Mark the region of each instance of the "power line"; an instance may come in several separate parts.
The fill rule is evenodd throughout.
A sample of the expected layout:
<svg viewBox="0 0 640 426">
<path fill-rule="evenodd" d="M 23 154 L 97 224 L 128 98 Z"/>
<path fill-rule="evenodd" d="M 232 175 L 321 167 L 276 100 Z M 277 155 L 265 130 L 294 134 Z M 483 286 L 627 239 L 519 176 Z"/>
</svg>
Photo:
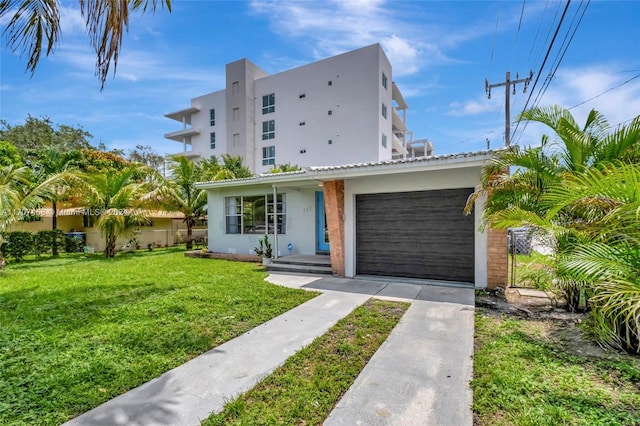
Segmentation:
<svg viewBox="0 0 640 426">
<path fill-rule="evenodd" d="M 601 93 L 593 97 L 579 103 L 567 109 L 569 110 L 573 109 L 584 104 L 593 100 L 603 95 L 624 85 L 639 77 L 640 77 L 640 74 L 638 74 L 633 77 L 617 85 L 607 89 Z"/>
</svg>

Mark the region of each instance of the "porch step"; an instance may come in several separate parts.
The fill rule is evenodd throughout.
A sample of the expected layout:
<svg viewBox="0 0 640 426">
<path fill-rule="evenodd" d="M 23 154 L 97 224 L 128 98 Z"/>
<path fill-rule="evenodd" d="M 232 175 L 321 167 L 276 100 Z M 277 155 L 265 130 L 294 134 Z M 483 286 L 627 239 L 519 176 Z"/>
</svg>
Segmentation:
<svg viewBox="0 0 640 426">
<path fill-rule="evenodd" d="M 299 273 L 322 274 L 326 274 L 331 275 L 332 273 L 330 256 L 316 255 L 318 256 L 306 255 L 298 255 L 296 256 L 287 256 L 276 259 L 269 265 L 267 265 L 267 271 L 272 272 L 288 272 Z"/>
</svg>

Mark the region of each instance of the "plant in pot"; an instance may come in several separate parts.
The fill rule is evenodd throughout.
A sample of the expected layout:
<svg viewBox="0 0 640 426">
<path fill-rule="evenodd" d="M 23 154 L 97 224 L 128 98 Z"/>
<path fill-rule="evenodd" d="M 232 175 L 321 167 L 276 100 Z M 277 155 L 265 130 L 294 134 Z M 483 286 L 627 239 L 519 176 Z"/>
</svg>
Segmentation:
<svg viewBox="0 0 640 426">
<path fill-rule="evenodd" d="M 265 234 L 264 237 L 258 240 L 258 247 L 255 247 L 254 250 L 257 255 L 261 256 L 263 260 L 263 264 L 266 265 L 271 263 L 272 254 L 272 248 L 268 238 L 268 234 Z"/>
</svg>

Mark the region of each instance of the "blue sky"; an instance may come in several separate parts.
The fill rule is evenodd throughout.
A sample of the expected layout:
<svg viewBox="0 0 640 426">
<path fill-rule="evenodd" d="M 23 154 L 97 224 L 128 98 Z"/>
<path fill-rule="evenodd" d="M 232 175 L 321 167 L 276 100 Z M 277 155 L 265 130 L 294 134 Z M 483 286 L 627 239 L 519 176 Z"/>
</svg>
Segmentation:
<svg viewBox="0 0 640 426">
<path fill-rule="evenodd" d="M 485 150 L 487 137 L 493 149 L 504 145 L 504 88 L 492 89 L 492 98 L 487 100 L 484 84 L 504 81 L 506 71 L 523 76 L 533 70 L 536 74 L 525 95 L 520 84 L 510 103 L 514 120 L 529 98 L 529 106 L 560 104 L 571 109 L 580 123 L 592 107 L 605 114 L 612 125 L 627 121 L 640 113 L 640 1 L 571 1 L 552 47 L 548 50 L 567 2 L 542 1 L 464 2 L 356 0 L 300 1 L 175 1 L 172 13 L 158 11 L 155 15 L 131 16 L 130 29 L 124 40 L 115 78 L 110 76 L 103 92 L 94 73 L 95 60 L 75 1 L 63 1 L 62 40 L 54 54 L 42 60 L 33 78 L 25 69 L 26 59 L 9 51 L 3 41 L 0 60 L 0 117 L 15 125 L 23 122 L 27 115 L 48 117 L 55 123 L 81 126 L 94 135 L 93 145 L 103 142 L 107 147 L 128 150 L 139 144 L 153 146 L 160 154 L 179 152 L 181 145 L 163 138 L 163 134 L 178 129 L 177 123 L 162 116 L 166 113 L 188 107 L 191 98 L 223 88 L 225 64 L 246 57 L 271 74 L 374 43 L 380 43 L 392 63 L 394 76 L 409 105 L 407 120 L 415 138 L 429 138 L 439 154 Z M 512 141 L 526 146 L 540 142 L 541 126 L 513 126 Z"/>
</svg>

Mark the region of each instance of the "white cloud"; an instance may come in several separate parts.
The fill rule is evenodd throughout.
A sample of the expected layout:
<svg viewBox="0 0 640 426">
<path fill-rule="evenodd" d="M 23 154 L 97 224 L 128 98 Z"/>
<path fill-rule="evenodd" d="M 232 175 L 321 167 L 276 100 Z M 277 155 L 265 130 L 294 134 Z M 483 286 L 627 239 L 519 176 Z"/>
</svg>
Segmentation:
<svg viewBox="0 0 640 426">
<path fill-rule="evenodd" d="M 449 104 L 449 110 L 446 115 L 457 116 L 465 116 L 476 115 L 491 112 L 500 111 L 500 105 L 487 99 L 483 99 L 482 101 L 473 100 L 469 100 L 462 103 L 456 102 Z"/>
</svg>

